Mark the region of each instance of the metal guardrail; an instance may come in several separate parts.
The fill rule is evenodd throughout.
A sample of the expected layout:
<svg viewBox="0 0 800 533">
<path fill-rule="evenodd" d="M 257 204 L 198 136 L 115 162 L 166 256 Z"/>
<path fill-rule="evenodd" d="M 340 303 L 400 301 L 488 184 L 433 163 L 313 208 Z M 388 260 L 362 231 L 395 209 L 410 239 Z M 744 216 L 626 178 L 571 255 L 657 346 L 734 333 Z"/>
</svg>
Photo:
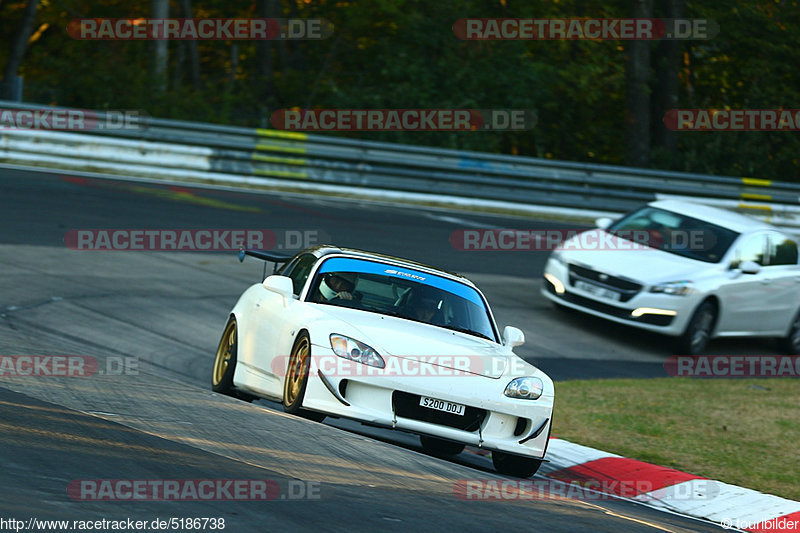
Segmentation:
<svg viewBox="0 0 800 533">
<path fill-rule="evenodd" d="M 685 198 L 744 210 L 781 225 L 800 226 L 800 184 L 753 179 L 639 169 L 620 166 L 577 163 L 339 138 L 320 134 L 309 134 L 140 117 L 133 120 L 125 130 L 102 127 L 107 115 L 98 111 L 99 127 L 84 131 L 49 131 L 0 128 L 0 162 L 145 177 L 255 183 L 315 184 L 406 193 L 443 195 L 463 199 L 488 200 L 521 206 L 533 205 L 622 212 L 664 196 Z M 0 109 L 64 109 L 0 101 Z"/>
</svg>

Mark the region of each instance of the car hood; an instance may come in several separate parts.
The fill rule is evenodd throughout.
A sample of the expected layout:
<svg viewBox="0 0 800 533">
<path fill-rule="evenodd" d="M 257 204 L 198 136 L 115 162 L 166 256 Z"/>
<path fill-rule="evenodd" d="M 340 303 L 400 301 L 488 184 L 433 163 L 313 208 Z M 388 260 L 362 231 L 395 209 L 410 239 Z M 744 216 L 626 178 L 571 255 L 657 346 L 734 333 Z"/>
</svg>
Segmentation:
<svg viewBox="0 0 800 533">
<path fill-rule="evenodd" d="M 570 245 L 580 248 L 579 236 L 569 239 L 562 244 L 561 256 L 565 262 L 578 264 L 602 272 L 638 281 L 646 285 L 663 282 L 697 278 L 703 271 L 714 267 L 712 263 L 706 263 L 642 245 L 636 245 L 639 249 L 631 249 L 631 242 L 603 232 L 607 236 L 603 241 L 609 245 L 601 249 L 569 249 Z"/>
<path fill-rule="evenodd" d="M 369 345 L 384 357 L 395 357 L 414 360 L 423 365 L 428 364 L 492 378 L 500 378 L 508 365 L 509 357 L 517 357 L 510 353 L 502 346 L 485 339 L 397 317 L 382 315 L 366 311 L 328 305 L 316 305 L 324 315 L 345 323 L 349 327 L 330 332 L 350 336 Z"/>
</svg>

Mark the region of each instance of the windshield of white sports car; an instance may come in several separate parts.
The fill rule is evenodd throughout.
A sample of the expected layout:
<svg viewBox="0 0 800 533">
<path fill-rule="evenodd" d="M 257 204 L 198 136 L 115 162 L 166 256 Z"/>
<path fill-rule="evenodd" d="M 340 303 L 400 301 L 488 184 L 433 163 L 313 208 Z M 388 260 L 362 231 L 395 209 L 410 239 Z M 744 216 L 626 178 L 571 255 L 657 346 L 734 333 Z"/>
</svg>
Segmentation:
<svg viewBox="0 0 800 533">
<path fill-rule="evenodd" d="M 624 239 L 636 241 L 651 247 L 688 258 L 710 263 L 719 263 L 739 234 L 729 229 L 701 220 L 663 209 L 648 206 L 631 213 L 609 226 L 606 231 Z"/>
<path fill-rule="evenodd" d="M 337 257 L 326 260 L 319 269 L 312 283 L 306 299 L 310 302 L 358 309 L 424 323 L 498 342 L 498 338 L 485 302 L 480 294 L 473 288 L 457 281 L 425 272 L 374 261 Z"/>
</svg>

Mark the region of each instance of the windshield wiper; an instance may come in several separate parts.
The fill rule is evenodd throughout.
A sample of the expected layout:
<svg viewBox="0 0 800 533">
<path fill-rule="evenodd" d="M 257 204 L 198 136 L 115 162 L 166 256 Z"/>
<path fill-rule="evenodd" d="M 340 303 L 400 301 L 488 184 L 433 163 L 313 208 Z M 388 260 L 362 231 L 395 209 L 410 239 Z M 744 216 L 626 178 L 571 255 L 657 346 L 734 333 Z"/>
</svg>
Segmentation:
<svg viewBox="0 0 800 533">
<path fill-rule="evenodd" d="M 444 325 L 443 328 L 477 336 L 494 342 L 496 340 L 482 333 L 464 327 L 452 325 Z"/>
</svg>

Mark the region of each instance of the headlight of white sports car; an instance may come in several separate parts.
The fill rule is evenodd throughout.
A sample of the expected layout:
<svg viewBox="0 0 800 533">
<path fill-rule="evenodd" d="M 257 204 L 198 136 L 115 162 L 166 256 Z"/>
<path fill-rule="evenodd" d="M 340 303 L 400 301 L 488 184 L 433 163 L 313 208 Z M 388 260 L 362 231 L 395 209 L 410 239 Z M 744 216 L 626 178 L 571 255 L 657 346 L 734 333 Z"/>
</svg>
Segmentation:
<svg viewBox="0 0 800 533">
<path fill-rule="evenodd" d="M 381 368 L 385 368 L 385 363 L 381 356 L 371 347 L 361 342 L 343 335 L 335 334 L 330 334 L 330 340 L 331 346 L 335 354 L 340 357 L 371 366 Z"/>
<path fill-rule="evenodd" d="M 659 284 L 651 287 L 650 292 L 682 296 L 690 294 L 694 291 L 694 288 L 691 281 L 687 280 L 683 280 L 681 281 L 676 281 Z"/>
<path fill-rule="evenodd" d="M 541 379 L 537 377 L 520 377 L 512 380 L 507 386 L 504 392 L 504 395 L 511 398 L 524 399 L 529 399 L 533 400 L 537 399 L 542 395 L 543 389 L 543 383 Z"/>
</svg>

